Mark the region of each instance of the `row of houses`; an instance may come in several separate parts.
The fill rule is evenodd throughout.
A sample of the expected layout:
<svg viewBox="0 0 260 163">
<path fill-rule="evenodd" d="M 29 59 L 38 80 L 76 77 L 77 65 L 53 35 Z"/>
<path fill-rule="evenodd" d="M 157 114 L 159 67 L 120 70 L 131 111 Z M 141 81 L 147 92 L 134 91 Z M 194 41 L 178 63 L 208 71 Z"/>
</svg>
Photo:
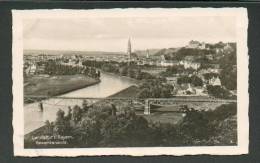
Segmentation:
<svg viewBox="0 0 260 163">
<path fill-rule="evenodd" d="M 167 83 L 172 85 L 174 86 L 174 90 L 172 92 L 173 94 L 180 95 L 189 95 L 206 96 L 207 94 L 207 85 L 217 86 L 221 86 L 221 81 L 219 77 L 213 77 L 208 80 L 207 80 L 202 77 L 203 82 L 203 86 L 195 86 L 190 83 L 180 84 L 182 85 L 177 84 L 178 76 L 173 76 L 175 77 L 166 77 L 166 79 Z"/>
<path fill-rule="evenodd" d="M 45 66 L 43 65 L 38 65 L 34 62 L 35 63 L 30 63 L 25 66 L 24 67 L 24 72 L 27 76 L 28 75 L 40 74 L 44 72 Z"/>
<path fill-rule="evenodd" d="M 185 69 L 191 68 L 197 70 L 200 68 L 201 64 L 201 63 L 191 60 L 185 58 L 185 59 L 180 61 L 174 60 L 166 60 L 164 56 L 163 54 L 162 56 L 155 58 L 156 57 L 141 59 L 136 60 L 137 65 L 150 65 L 162 67 L 167 67 L 174 66 L 183 65 Z M 189 57 L 188 55 L 187 57 Z"/>
</svg>

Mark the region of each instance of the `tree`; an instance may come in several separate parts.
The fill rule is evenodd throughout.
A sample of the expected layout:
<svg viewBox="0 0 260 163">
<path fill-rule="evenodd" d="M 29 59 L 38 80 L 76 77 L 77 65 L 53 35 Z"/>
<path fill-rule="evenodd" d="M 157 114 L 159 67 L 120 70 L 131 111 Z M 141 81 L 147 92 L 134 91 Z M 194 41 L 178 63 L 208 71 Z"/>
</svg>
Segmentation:
<svg viewBox="0 0 260 163">
<path fill-rule="evenodd" d="M 150 136 L 148 137 L 149 141 L 149 146 L 159 146 L 157 145 L 164 146 L 174 146 L 183 145 L 182 142 L 183 141 L 181 135 L 179 134 L 177 126 L 167 123 L 162 123 L 157 122 L 150 124 L 150 129 L 149 134 Z"/>
<path fill-rule="evenodd" d="M 69 121 L 66 120 L 64 116 L 65 112 L 63 110 L 59 109 L 56 115 L 57 117 L 56 116 L 56 121 L 55 121 L 53 130 L 54 134 L 59 135 L 65 135 L 70 134 L 71 129 L 70 126 Z"/>
<path fill-rule="evenodd" d="M 53 135 L 53 130 L 54 126 L 52 122 L 51 124 L 48 119 L 46 122 L 45 120 L 45 128 L 44 126 L 45 130 L 44 128 L 44 134 L 47 135 Z"/>
<path fill-rule="evenodd" d="M 86 99 L 84 99 L 82 103 L 82 107 L 83 111 L 86 111 L 84 112 L 88 111 L 89 108 L 88 103 Z"/>
<path fill-rule="evenodd" d="M 183 138 L 188 140 L 186 141 L 192 141 L 197 140 L 208 139 L 214 132 L 213 133 L 213 128 L 210 126 L 209 121 L 203 113 L 194 109 L 189 109 L 186 113 L 186 115 L 180 125 L 180 130 L 182 134 L 185 138 Z M 192 142 L 187 142 L 190 143 Z"/>
<path fill-rule="evenodd" d="M 134 78 L 135 76 L 135 71 L 133 69 L 129 68 L 127 74 L 127 76 L 131 77 L 129 78 Z"/>
<path fill-rule="evenodd" d="M 194 74 L 191 78 L 191 84 L 193 84 L 195 86 L 203 86 L 203 80 L 197 76 L 195 75 Z"/>
<path fill-rule="evenodd" d="M 227 89 L 232 90 L 236 90 L 237 88 L 237 77 L 236 60 L 236 45 L 233 45 L 233 48 L 234 50 L 222 57 L 219 62 L 220 66 L 220 68 L 223 70 L 220 73 L 220 78 L 222 85 L 226 87 Z"/>
<path fill-rule="evenodd" d="M 230 94 L 228 90 L 225 89 L 220 86 L 217 86 L 207 85 L 207 88 L 208 94 L 213 96 L 217 98 L 229 98 Z"/>
<path fill-rule="evenodd" d="M 177 66 L 173 66 L 167 67 L 167 69 L 166 70 L 160 73 L 160 75 L 167 77 L 174 76 L 172 75 L 180 74 L 188 70 L 185 70 L 183 65 L 175 65 Z"/>
<path fill-rule="evenodd" d="M 119 73 L 123 76 L 126 76 L 128 71 L 128 68 L 126 66 L 122 66 L 124 67 L 121 67 L 119 71 L 121 72 Z"/>
<path fill-rule="evenodd" d="M 181 76 L 183 77 L 179 77 L 177 80 L 177 82 L 179 85 L 184 84 L 191 83 L 191 79 L 187 76 Z"/>
<path fill-rule="evenodd" d="M 229 68 L 227 67 L 221 71 L 220 76 L 221 84 L 227 88 L 227 89 L 232 90 L 236 90 L 237 88 L 237 74 L 236 70 L 232 69 L 234 68 Z"/>
<path fill-rule="evenodd" d="M 203 74 L 203 75 L 206 80 L 210 80 L 211 78 L 215 78 L 219 76 L 219 74 L 217 73 L 209 72 L 211 73 L 207 73 Z"/>
<path fill-rule="evenodd" d="M 148 88 L 143 88 L 143 90 L 142 88 L 140 92 L 138 92 L 138 96 L 137 94 L 138 98 L 146 98 L 150 96 L 150 92 Z"/>
<path fill-rule="evenodd" d="M 62 121 L 64 118 L 65 112 L 62 110 L 60 108 L 56 114 L 56 121 Z"/>
<path fill-rule="evenodd" d="M 72 115 L 72 120 L 76 123 L 80 121 L 82 116 L 82 112 L 81 108 L 77 105 L 76 104 L 73 108 Z"/>
<path fill-rule="evenodd" d="M 72 117 L 72 110 L 70 106 L 68 108 L 68 113 L 65 117 L 66 122 L 67 121 L 70 121 Z"/>
</svg>

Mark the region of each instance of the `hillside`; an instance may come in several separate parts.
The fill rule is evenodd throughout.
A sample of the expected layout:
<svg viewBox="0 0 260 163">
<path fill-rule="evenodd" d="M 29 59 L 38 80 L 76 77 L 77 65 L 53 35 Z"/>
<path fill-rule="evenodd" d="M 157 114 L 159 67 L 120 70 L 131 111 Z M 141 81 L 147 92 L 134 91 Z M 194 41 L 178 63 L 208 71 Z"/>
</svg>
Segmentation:
<svg viewBox="0 0 260 163">
<path fill-rule="evenodd" d="M 185 58 L 187 56 L 202 57 L 206 55 L 211 54 L 215 55 L 216 53 L 212 50 L 200 49 L 196 49 L 181 47 L 183 48 L 174 48 L 176 49 L 171 48 L 167 49 L 163 49 L 159 51 L 154 55 L 156 56 L 160 56 L 164 55 L 167 60 L 181 60 Z"/>
<path fill-rule="evenodd" d="M 165 49 L 165 48 L 158 51 L 154 54 L 155 56 L 168 55 L 174 55 L 174 53 L 175 53 L 181 48 L 171 48 Z"/>
</svg>

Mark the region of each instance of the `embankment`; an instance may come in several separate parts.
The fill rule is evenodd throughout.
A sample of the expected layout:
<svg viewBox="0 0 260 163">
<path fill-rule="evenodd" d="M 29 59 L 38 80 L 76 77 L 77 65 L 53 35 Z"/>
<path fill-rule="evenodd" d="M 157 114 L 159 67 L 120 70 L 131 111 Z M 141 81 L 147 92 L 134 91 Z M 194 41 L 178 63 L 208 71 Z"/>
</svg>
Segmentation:
<svg viewBox="0 0 260 163">
<path fill-rule="evenodd" d="M 136 98 L 138 97 L 139 89 L 137 86 L 133 85 L 116 93 L 108 97 L 116 97 L 120 98 L 118 97 L 125 98 Z"/>
<path fill-rule="evenodd" d="M 55 96 L 60 95 L 76 90 L 90 86 L 96 84 L 100 82 L 100 81 L 101 80 L 92 78 L 82 75 L 63 75 L 59 76 L 53 76 L 49 77 L 35 76 L 30 78 L 26 80 L 26 84 L 24 87 L 24 93 L 26 97 L 26 95 L 33 96 Z"/>
</svg>

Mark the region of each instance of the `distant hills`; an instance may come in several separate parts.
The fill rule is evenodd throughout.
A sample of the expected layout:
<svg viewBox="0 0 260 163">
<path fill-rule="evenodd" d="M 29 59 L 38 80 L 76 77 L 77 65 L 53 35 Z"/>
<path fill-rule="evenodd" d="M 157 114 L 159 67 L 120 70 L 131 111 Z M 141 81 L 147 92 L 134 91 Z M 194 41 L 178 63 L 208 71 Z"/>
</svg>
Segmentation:
<svg viewBox="0 0 260 163">
<path fill-rule="evenodd" d="M 24 55 L 37 55 L 41 54 L 50 55 L 86 55 L 90 56 L 91 55 L 95 56 L 110 55 L 123 55 L 126 53 L 122 52 L 112 52 L 96 51 L 80 51 L 64 50 L 24 50 Z"/>
<path fill-rule="evenodd" d="M 147 54 L 147 50 L 137 50 L 133 52 L 135 53 L 139 56 L 146 56 Z M 149 53 L 149 55 L 154 55 L 162 49 L 148 49 Z"/>
<path fill-rule="evenodd" d="M 82 55 L 95 56 L 112 55 L 124 55 L 127 53 L 123 52 L 115 52 L 97 51 L 81 51 L 63 50 L 24 50 L 24 55 L 37 55 L 41 54 L 52 55 Z M 133 52 L 135 53 L 139 56 L 146 56 L 147 52 L 147 50 L 137 50 Z M 148 49 L 149 51 L 149 55 L 154 55 L 163 49 Z"/>
</svg>

